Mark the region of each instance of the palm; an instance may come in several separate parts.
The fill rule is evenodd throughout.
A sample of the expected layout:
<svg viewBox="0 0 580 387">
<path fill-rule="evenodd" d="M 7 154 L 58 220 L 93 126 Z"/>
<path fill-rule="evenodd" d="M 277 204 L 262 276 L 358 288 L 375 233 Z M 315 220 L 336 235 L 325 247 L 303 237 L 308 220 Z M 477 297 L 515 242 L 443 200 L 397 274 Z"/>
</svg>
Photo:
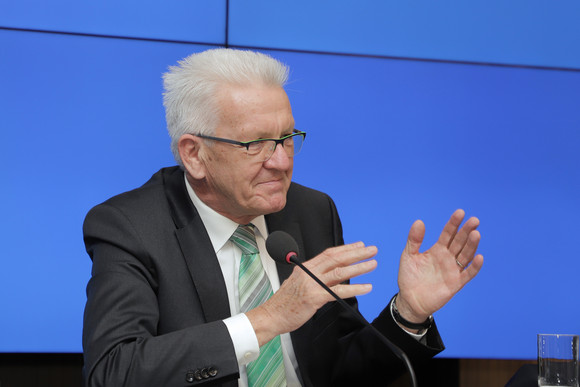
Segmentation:
<svg viewBox="0 0 580 387">
<path fill-rule="evenodd" d="M 401 257 L 398 280 L 400 292 L 399 296 L 407 305 L 415 316 L 427 316 L 432 314 L 444 305 L 468 282 L 478 273 L 483 263 L 483 257 L 475 254 L 480 238 L 480 234 L 476 229 L 479 224 L 478 218 L 471 218 L 459 229 L 464 216 L 463 210 L 457 210 L 452 216 L 444 228 L 437 242 L 425 252 L 421 253 L 419 251 L 425 232 L 425 225 L 420 221 L 416 221 L 411 228 L 406 246 Z M 465 270 L 460 267 L 456 260 L 464 266 Z"/>
</svg>

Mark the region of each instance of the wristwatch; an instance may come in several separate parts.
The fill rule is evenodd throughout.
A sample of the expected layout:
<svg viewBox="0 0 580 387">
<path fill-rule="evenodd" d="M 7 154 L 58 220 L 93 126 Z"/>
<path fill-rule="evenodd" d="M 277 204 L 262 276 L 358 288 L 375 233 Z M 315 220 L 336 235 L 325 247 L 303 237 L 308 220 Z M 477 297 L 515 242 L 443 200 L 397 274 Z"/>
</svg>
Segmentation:
<svg viewBox="0 0 580 387">
<path fill-rule="evenodd" d="M 425 330 L 429 329 L 433 322 L 433 316 L 429 316 L 424 322 L 420 323 L 414 323 L 407 320 L 402 317 L 399 312 L 396 305 L 396 300 L 398 292 L 391 301 L 391 308 L 395 321 L 400 324 L 410 329 Z"/>
</svg>

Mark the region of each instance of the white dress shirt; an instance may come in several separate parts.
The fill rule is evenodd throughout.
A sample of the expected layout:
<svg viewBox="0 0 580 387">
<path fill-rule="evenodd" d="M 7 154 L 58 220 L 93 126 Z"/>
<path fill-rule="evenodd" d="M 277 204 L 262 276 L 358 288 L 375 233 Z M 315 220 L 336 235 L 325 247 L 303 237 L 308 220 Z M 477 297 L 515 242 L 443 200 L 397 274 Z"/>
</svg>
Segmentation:
<svg viewBox="0 0 580 387">
<path fill-rule="evenodd" d="M 237 228 L 238 224 L 211 209 L 198 198 L 186 178 L 186 185 L 188 193 L 200 216 L 205 226 L 218 259 L 226 285 L 231 317 L 224 320 L 233 342 L 240 370 L 239 387 L 248 387 L 246 365 L 257 358 L 259 354 L 259 347 L 257 338 L 252 326 L 245 314 L 240 312 L 239 300 L 238 279 L 239 268 L 242 254 L 240 249 L 229 240 Z M 268 234 L 264 216 L 260 216 L 251 222 L 255 225 L 256 239 L 263 267 L 269 279 L 274 293 L 280 288 L 280 283 L 275 262 L 268 254 L 264 244 Z M 286 375 L 287 387 L 293 387 L 301 386 L 297 362 L 289 334 L 281 334 L 281 342 Z"/>
</svg>

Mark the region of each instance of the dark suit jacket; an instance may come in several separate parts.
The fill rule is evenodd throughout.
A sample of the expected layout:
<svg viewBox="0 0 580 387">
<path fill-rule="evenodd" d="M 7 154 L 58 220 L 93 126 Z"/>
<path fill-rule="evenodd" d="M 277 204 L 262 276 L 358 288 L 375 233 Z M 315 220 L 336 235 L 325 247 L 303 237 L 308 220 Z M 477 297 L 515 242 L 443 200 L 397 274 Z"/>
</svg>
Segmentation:
<svg viewBox="0 0 580 387">
<path fill-rule="evenodd" d="M 231 338 L 222 320 L 230 316 L 226 288 L 218 262 L 205 228 L 187 193 L 182 170 L 175 167 L 160 170 L 142 187 L 115 197 L 93 208 L 85 218 L 84 237 L 87 250 L 93 261 L 92 276 L 88 284 L 83 336 L 85 383 L 89 386 L 144 386 L 237 385 L 238 367 Z M 402 371 L 402 363 L 387 350 L 384 345 L 344 311 L 338 303 L 332 302 L 324 306 L 302 327 L 291 334 L 301 376 L 306 386 L 367 385 L 382 385 Z M 327 195 L 293 183 L 289 189 L 286 207 L 281 212 L 265 216 L 269 231 L 284 230 L 296 239 L 303 257 L 314 257 L 328 247 L 343 244 L 341 224 L 334 203 Z M 418 343 L 395 324 L 387 309 L 372 323 L 406 352 L 415 363 L 431 357 L 443 348 L 435 326 L 430 330 L 425 344 Z M 280 283 L 290 275 L 292 266 L 278 265 Z M 203 372 L 201 381 L 191 377 L 205 369 L 215 370 L 215 377 Z M 356 307 L 356 299 L 349 299 L 349 303 Z"/>
</svg>

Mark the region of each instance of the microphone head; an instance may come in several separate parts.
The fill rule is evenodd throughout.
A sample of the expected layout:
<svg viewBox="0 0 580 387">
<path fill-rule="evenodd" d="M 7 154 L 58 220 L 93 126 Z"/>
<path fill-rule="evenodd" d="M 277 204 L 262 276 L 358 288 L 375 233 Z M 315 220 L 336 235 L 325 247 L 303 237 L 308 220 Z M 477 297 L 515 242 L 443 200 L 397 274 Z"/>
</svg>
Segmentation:
<svg viewBox="0 0 580 387">
<path fill-rule="evenodd" d="M 290 263 L 290 258 L 293 256 L 297 256 L 299 249 L 297 243 L 292 236 L 287 233 L 283 231 L 275 231 L 269 235 L 266 241 L 266 248 L 269 254 L 275 261 L 283 263 Z"/>
</svg>

